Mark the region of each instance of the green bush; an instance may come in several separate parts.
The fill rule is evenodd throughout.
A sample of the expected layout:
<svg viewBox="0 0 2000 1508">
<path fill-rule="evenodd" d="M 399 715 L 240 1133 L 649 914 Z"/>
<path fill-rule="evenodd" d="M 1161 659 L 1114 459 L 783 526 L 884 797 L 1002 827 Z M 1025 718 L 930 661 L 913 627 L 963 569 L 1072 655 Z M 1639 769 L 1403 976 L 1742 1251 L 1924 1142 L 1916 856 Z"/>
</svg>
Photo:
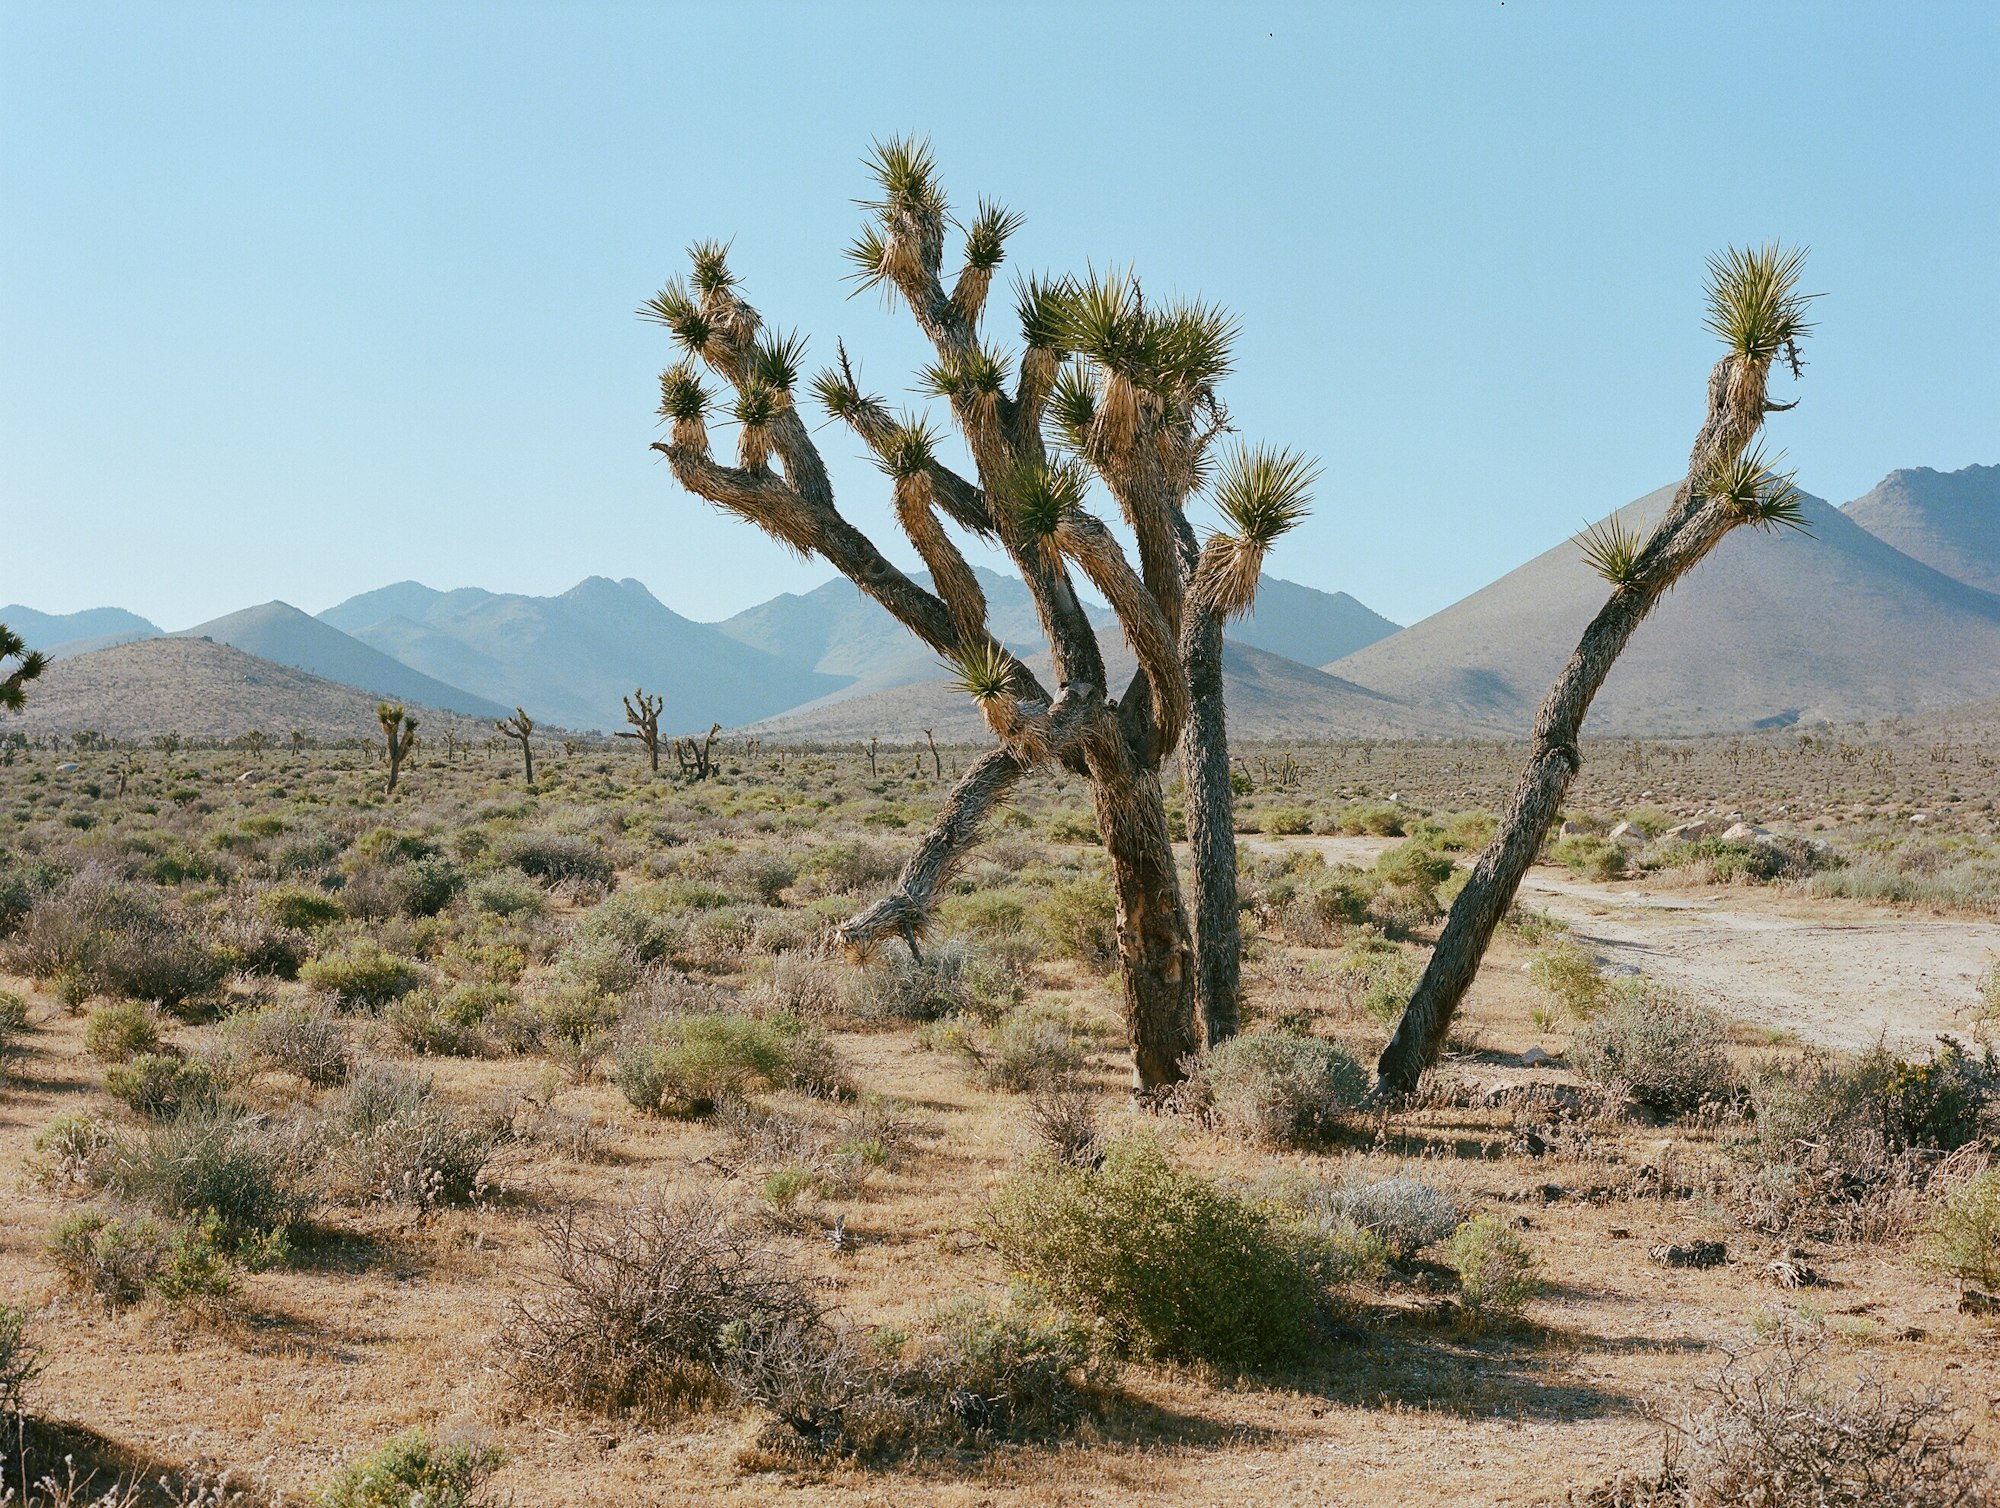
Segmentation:
<svg viewBox="0 0 2000 1508">
<path fill-rule="evenodd" d="M 1345 1050 L 1324 1039 L 1291 1035 L 1254 1033 L 1237 1036 L 1195 1056 L 1188 1064 L 1188 1076 L 1176 1093 L 1179 1106 L 1229 1134 L 1273 1146 L 1309 1146 L 1323 1141 L 1337 1126 L 1341 1117 L 1357 1108 L 1368 1089 L 1367 1075 Z"/>
<path fill-rule="evenodd" d="M 1039 906 L 1041 926 L 1055 953 L 1100 968 L 1109 967 L 1117 959 L 1116 899 L 1109 877 L 1094 874 L 1052 885 Z"/>
<path fill-rule="evenodd" d="M 91 1014 L 83 1035 L 84 1048 L 93 1057 L 106 1062 L 121 1062 L 153 1051 L 160 1043 L 158 1024 L 151 1009 L 138 1001 L 126 1001 L 100 1007 Z"/>
<path fill-rule="evenodd" d="M 1265 809 L 1257 814 L 1259 825 L 1263 833 L 1269 835 L 1300 835 L 1310 831 L 1312 823 L 1312 813 L 1304 808 L 1296 807 L 1274 807 Z"/>
<path fill-rule="evenodd" d="M 1334 975 L 1348 1005 L 1383 1025 L 1392 1025 L 1400 1016 L 1421 978 L 1422 965 L 1417 957 L 1377 935 L 1366 934 L 1349 944 Z"/>
<path fill-rule="evenodd" d="M 28 1171 L 35 1182 L 62 1195 L 98 1190 L 108 1180 L 117 1145 L 112 1136 L 88 1116 L 66 1112 L 56 1117 L 34 1137 Z"/>
<path fill-rule="evenodd" d="M 1538 1262 L 1512 1227 L 1494 1215 L 1482 1215 L 1460 1226 L 1445 1245 L 1445 1256 L 1460 1279 L 1460 1300 L 1468 1314 L 1479 1320 L 1515 1314 L 1543 1288 Z"/>
<path fill-rule="evenodd" d="M 42 1369 L 43 1359 L 39 1350 L 28 1339 L 28 1316 L 24 1310 L 0 1303 L 0 1416 L 24 1414 L 28 1386 Z"/>
<path fill-rule="evenodd" d="M 1726 1051 L 1728 1024 L 1719 1013 L 1679 992 L 1648 980 L 1623 981 L 1611 1005 L 1579 1030 L 1572 1042 L 1571 1061 L 1581 1074 L 1599 1083 L 1624 1083 L 1636 1100 L 1667 1113 L 1685 1113 L 1708 1101 L 1726 1100 L 1736 1086 L 1736 1076 Z"/>
<path fill-rule="evenodd" d="M 1598 882 L 1609 881 L 1625 877 L 1630 856 L 1624 846 L 1594 835 L 1576 835 L 1558 840 L 1550 849 L 1550 857 L 1577 876 Z"/>
<path fill-rule="evenodd" d="M 62 890 L 40 896 L 5 947 L 7 964 L 34 977 L 57 981 L 65 1002 L 77 1002 L 93 993 L 157 1002 L 170 1009 L 210 997 L 227 975 L 228 962 L 182 922 L 166 914 L 155 892 L 92 869 L 78 875 Z"/>
<path fill-rule="evenodd" d="M 838 1092 L 843 1077 L 825 1036 L 791 1017 L 775 1015 L 760 1018 L 722 1013 L 669 1016 L 654 1023 L 642 1040 L 617 1054 L 615 1081 L 631 1105 L 654 1113 L 688 1117 L 711 1114 L 720 1100 L 755 1087 L 779 1088 L 794 1087 L 821 1093 Z"/>
<path fill-rule="evenodd" d="M 108 1311 L 123 1308 L 141 1300 L 167 1257 L 167 1232 L 151 1217 L 124 1218 L 95 1208 L 66 1215 L 55 1223 L 43 1245 L 44 1254 L 74 1291 L 95 1296 Z"/>
<path fill-rule="evenodd" d="M 410 1052 L 425 1055 L 477 1057 L 485 1054 L 489 1044 L 482 1025 L 490 1013 L 512 1001 L 512 991 L 504 986 L 461 985 L 443 993 L 422 987 L 385 1006 L 380 1019 L 391 1038 Z"/>
<path fill-rule="evenodd" d="M 1773 844 L 1706 838 L 1671 845 L 1652 862 L 1663 868 L 1686 870 L 1717 883 L 1752 883 L 1767 882 L 1780 876 L 1787 867 L 1787 855 Z"/>
<path fill-rule="evenodd" d="M 1946 1042 L 1930 1060 L 1904 1060 L 1882 1045 L 1846 1058 L 1815 1053 L 1796 1065 L 1766 1068 L 1750 1085 L 1756 1148 L 1764 1162 L 1794 1162 L 1806 1148 L 1831 1157 L 1856 1174 L 1897 1154 L 1949 1152 L 1977 1136 L 1982 1109 L 1994 1093 L 1994 1065 Z"/>
<path fill-rule="evenodd" d="M 1010 1269 L 1024 1274 L 1064 1307 L 1101 1320 L 1114 1344 L 1143 1356 L 1208 1362 L 1230 1369 L 1251 1369 L 1298 1359 L 1317 1346 L 1328 1297 L 1305 1244 L 1291 1227 L 1197 1174 L 1176 1169 L 1151 1139 L 1114 1142 L 1095 1169 L 1053 1159 L 1035 1161 L 1003 1186 L 989 1207 L 984 1227 Z"/>
<path fill-rule="evenodd" d="M 141 1115 L 153 1119 L 173 1118 L 185 1107 L 216 1105 L 223 1097 L 228 1085 L 212 1063 L 163 1053 L 143 1053 L 126 1062 L 109 1067 L 105 1076 L 105 1091 Z"/>
<path fill-rule="evenodd" d="M 1043 1437 L 1069 1428 L 1082 1412 L 1080 1383 L 1107 1377 L 1112 1370 L 1094 1327 L 1057 1308 L 1030 1285 L 1016 1283 L 1003 1307 L 972 1296 L 956 1300 L 932 1316 L 915 1360 L 899 1369 L 894 1386 L 929 1414 L 927 1433 L 945 1432 L 971 1441 L 1010 1436 Z"/>
<path fill-rule="evenodd" d="M 494 856 L 499 864 L 517 869 L 550 889 L 564 888 L 585 896 L 601 895 L 613 887 L 616 876 L 615 864 L 599 845 L 583 837 L 551 832 L 531 832 L 516 835 L 500 842 Z"/>
<path fill-rule="evenodd" d="M 0 1035 L 19 1033 L 28 1027 L 28 1004 L 20 994 L 10 990 L 0 989 Z"/>
<path fill-rule="evenodd" d="M 326 892 L 313 887 L 291 884 L 275 886 L 259 897 L 258 908 L 263 915 L 283 927 L 307 931 L 339 921 L 345 913 L 340 902 Z"/>
<path fill-rule="evenodd" d="M 1920 1232 L 1924 1260 L 1965 1283 L 1975 1284 L 1991 1292 L 2000 1292 L 2000 1168 L 1990 1168 L 1952 1188 L 1922 1224 Z"/>
<path fill-rule="evenodd" d="M 174 1119 L 151 1127 L 135 1142 L 120 1147 L 111 1162 L 110 1184 L 116 1191 L 171 1219 L 194 1219 L 213 1211 L 233 1244 L 245 1246 L 278 1238 L 305 1219 L 317 1201 L 309 1149 L 282 1131 L 222 1107 L 190 1105 Z"/>
<path fill-rule="evenodd" d="M 1529 967 L 1529 981 L 1573 1018 L 1582 1021 L 1588 1020 L 1602 1008 L 1610 994 L 1610 985 L 1600 973 L 1590 954 L 1568 937 L 1558 937 L 1541 947 Z"/>
<path fill-rule="evenodd" d="M 478 878 L 467 889 L 467 899 L 474 908 L 482 912 L 505 919 L 520 917 L 539 917 L 546 912 L 548 903 L 544 892 L 521 875 L 506 871 L 500 871 Z"/>
<path fill-rule="evenodd" d="M 1338 809 L 1327 822 L 1327 830 L 1350 835 L 1402 836 L 1404 832 L 1404 815 L 1402 809 L 1394 804 L 1364 801 L 1350 803 Z"/>
<path fill-rule="evenodd" d="M 434 1439 L 420 1427 L 396 1436 L 375 1451 L 340 1469 L 315 1495 L 320 1508 L 466 1508 L 478 1483 L 501 1463 L 498 1450 L 462 1439 Z"/>
<path fill-rule="evenodd" d="M 417 987 L 422 979 L 420 967 L 411 960 L 392 954 L 370 939 L 358 938 L 307 962 L 300 970 L 300 979 L 314 989 L 327 991 L 349 1006 L 379 1007 Z"/>
<path fill-rule="evenodd" d="M 1022 992 L 1020 977 L 960 939 L 948 938 L 934 941 L 919 958 L 900 948 L 886 948 L 863 976 L 855 1010 L 865 1017 L 928 1022 L 960 1014 L 990 1019 L 1019 1002 Z"/>
</svg>

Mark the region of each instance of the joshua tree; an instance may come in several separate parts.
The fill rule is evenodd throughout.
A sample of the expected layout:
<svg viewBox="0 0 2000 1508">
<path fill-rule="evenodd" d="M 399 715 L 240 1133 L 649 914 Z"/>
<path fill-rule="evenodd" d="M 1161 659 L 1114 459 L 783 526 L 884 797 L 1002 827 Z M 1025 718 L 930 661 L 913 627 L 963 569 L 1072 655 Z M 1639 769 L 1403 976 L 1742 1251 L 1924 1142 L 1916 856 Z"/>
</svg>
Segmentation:
<svg viewBox="0 0 2000 1508">
<path fill-rule="evenodd" d="M 942 759 L 931 728 L 923 728 L 923 732 L 933 760 L 934 768 L 934 778 L 942 780 Z"/>
<path fill-rule="evenodd" d="M 1767 415 L 1796 405 L 1769 401 L 1767 389 L 1771 365 L 1782 360 L 1795 378 L 1801 373 L 1799 343 L 1811 329 L 1804 318 L 1808 296 L 1796 291 L 1805 253 L 1769 246 L 1747 251 L 1732 249 L 1709 260 L 1708 325 L 1727 348 L 1708 378 L 1706 410 L 1683 481 L 1659 522 L 1644 539 L 1615 515 L 1581 537 L 1585 558 L 1613 589 L 1549 692 L 1535 720 L 1528 760 L 1498 827 L 1450 911 L 1437 947 L 1378 1065 L 1378 1090 L 1406 1094 L 1436 1057 L 1499 920 L 1510 905 L 1580 765 L 1578 737 L 1591 701 L 1639 624 L 1666 591 L 1740 525 L 1804 527 L 1800 499 L 1789 474 L 1778 473 L 1754 440 Z"/>
<path fill-rule="evenodd" d="M 1124 1000 L 1138 1083 L 1151 1089 L 1179 1079 L 1182 1060 L 1198 1046 L 1196 974 L 1211 1041 L 1235 1030 L 1236 902 L 1228 812 L 1219 651 L 1222 616 L 1250 607 L 1266 547 L 1303 515 L 1311 468 L 1291 455 L 1239 450 L 1225 465 L 1215 498 L 1235 530 L 1198 543 L 1186 506 L 1214 470 L 1213 443 L 1229 426 L 1215 387 L 1229 369 L 1235 321 L 1203 302 L 1151 303 L 1131 273 L 1021 279 L 1014 302 L 1023 349 L 1016 363 L 982 333 L 982 314 L 1017 216 L 985 201 L 964 225 L 963 264 L 948 289 L 942 279 L 949 209 L 926 144 L 901 139 L 876 147 L 870 165 L 882 192 L 850 254 L 860 283 L 901 299 L 936 352 L 921 384 L 947 404 L 974 463 L 969 479 L 940 460 L 940 435 L 923 416 L 897 415 L 860 387 L 844 353 L 810 384 L 818 402 L 866 445 L 889 480 L 897 520 L 929 572 L 935 591 L 911 581 L 841 514 L 822 458 L 796 405 L 804 341 L 769 329 L 740 295 L 721 244 L 694 246 L 691 284 L 675 280 L 641 311 L 671 330 L 687 355 L 662 375 L 662 415 L 673 427 L 660 449 L 684 487 L 805 554 L 820 554 L 948 662 L 1001 744 L 966 771 L 890 894 L 841 926 L 839 937 L 856 952 L 891 936 L 915 937 L 988 816 L 1029 768 L 1056 765 L 1088 778 L 1115 882 Z M 982 590 L 946 523 L 1004 549 L 1033 595 L 1054 663 L 1054 692 L 992 636 Z M 1185 730 L 1199 883 L 1200 939 L 1192 939 L 1174 865 L 1158 770 Z M 1140 669 L 1120 695 L 1109 684 L 1100 644 L 1076 592 L 1073 569 L 1111 602 Z M 702 367 L 725 383 L 739 433 L 734 466 L 711 455 Z M 1137 568 L 1087 503 L 1093 481 L 1108 489 L 1139 544 Z M 1212 800 L 1216 767 L 1225 771 L 1220 806 Z"/>
<path fill-rule="evenodd" d="M 404 707 L 400 704 L 392 704 L 385 701 L 378 704 L 378 719 L 386 744 L 388 768 L 385 796 L 394 794 L 402 763 L 415 745 L 418 719 L 406 715 Z"/>
<path fill-rule="evenodd" d="M 664 700 L 658 695 L 650 696 L 641 689 L 635 689 L 633 696 L 622 698 L 626 718 L 635 731 L 619 731 L 614 736 L 639 740 L 648 753 L 651 771 L 657 775 L 659 768 L 659 716 Z"/>
<path fill-rule="evenodd" d="M 46 659 L 39 651 L 29 651 L 21 638 L 4 624 L 0 624 L 0 670 L 5 670 L 8 661 L 15 662 L 12 669 L 0 678 L 0 709 L 19 711 L 25 704 L 25 686 L 39 677 L 46 667 Z"/>
<path fill-rule="evenodd" d="M 496 721 L 495 726 L 501 734 L 517 740 L 520 744 L 524 761 L 525 783 L 529 790 L 535 790 L 535 785 L 531 739 L 536 724 L 518 705 L 514 717 Z"/>
<path fill-rule="evenodd" d="M 720 722 L 713 724 L 700 744 L 691 736 L 673 741 L 673 750 L 683 775 L 694 780 L 705 780 L 715 773 L 713 750 L 720 731 Z"/>
</svg>

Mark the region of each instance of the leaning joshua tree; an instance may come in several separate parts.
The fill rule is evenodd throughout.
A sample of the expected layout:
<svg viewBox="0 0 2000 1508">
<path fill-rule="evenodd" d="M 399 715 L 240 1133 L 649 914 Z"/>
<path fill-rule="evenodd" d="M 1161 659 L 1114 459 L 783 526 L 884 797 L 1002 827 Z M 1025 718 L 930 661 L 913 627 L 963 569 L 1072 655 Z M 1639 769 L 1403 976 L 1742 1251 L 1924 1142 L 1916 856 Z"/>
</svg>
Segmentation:
<svg viewBox="0 0 2000 1508">
<path fill-rule="evenodd" d="M 650 696 L 641 689 L 636 689 L 632 696 L 622 698 L 626 720 L 632 725 L 633 731 L 619 731 L 614 736 L 639 740 L 647 751 L 652 772 L 658 774 L 660 749 L 659 716 L 664 700 L 658 695 Z"/>
<path fill-rule="evenodd" d="M 531 739 L 536 724 L 518 705 L 514 717 L 495 721 L 495 727 L 501 733 L 520 742 L 524 760 L 525 784 L 531 792 L 535 787 Z"/>
<path fill-rule="evenodd" d="M 1706 412 L 1683 480 L 1661 519 L 1644 538 L 1613 515 L 1581 538 L 1585 558 L 1613 589 L 1549 692 L 1535 720 L 1528 760 L 1495 834 L 1451 908 L 1437 947 L 1378 1065 L 1378 1090 L 1406 1094 L 1442 1050 L 1454 1013 L 1470 985 L 1491 937 L 1534 859 L 1581 763 L 1578 737 L 1590 703 L 1636 628 L 1664 593 L 1740 525 L 1804 527 L 1800 499 L 1790 475 L 1777 472 L 1754 440 L 1767 415 L 1796 405 L 1769 401 L 1767 388 L 1771 365 L 1782 360 L 1796 378 L 1800 373 L 1799 343 L 1810 329 L 1804 317 L 1808 296 L 1797 292 L 1804 252 L 1769 246 L 1747 251 L 1730 250 L 1709 260 L 1708 325 L 1727 348 L 1708 376 Z"/>
<path fill-rule="evenodd" d="M 378 721 L 385 740 L 388 770 L 384 796 L 393 795 L 399 776 L 401 764 L 414 746 L 418 719 L 406 715 L 403 705 L 385 702 L 378 703 Z"/>
<path fill-rule="evenodd" d="M 45 657 L 39 651 L 28 651 L 22 639 L 5 625 L 0 623 L 0 670 L 11 660 L 15 662 L 13 669 L 0 678 L 0 709 L 19 711 L 25 704 L 25 686 L 40 676 L 46 667 Z"/>
<path fill-rule="evenodd" d="M 760 527 L 796 551 L 823 556 L 945 660 L 1000 742 L 960 779 L 890 895 L 844 923 L 838 935 L 855 952 L 895 935 L 914 941 L 989 815 L 1030 768 L 1058 766 L 1087 778 L 1114 879 L 1124 1000 L 1138 1084 L 1149 1089 L 1175 1082 L 1198 1043 L 1197 1000 L 1212 1041 L 1235 1030 L 1236 904 L 1221 701 L 1220 620 L 1251 605 L 1266 547 L 1304 514 L 1311 469 L 1292 455 L 1238 449 L 1222 466 L 1214 497 L 1234 530 L 1198 542 L 1186 507 L 1215 470 L 1214 443 L 1229 426 L 1215 387 L 1229 369 L 1234 320 L 1202 302 L 1151 303 L 1129 272 L 1020 280 L 1015 299 L 1020 355 L 1009 358 L 983 328 L 988 296 L 1018 216 L 985 201 L 963 227 L 962 267 L 944 284 L 946 232 L 954 223 L 925 144 L 904 139 L 877 146 L 869 163 L 882 192 L 850 254 L 860 283 L 901 299 L 936 353 L 922 389 L 946 402 L 973 463 L 969 478 L 944 464 L 940 434 L 921 416 L 896 414 L 860 387 L 844 352 L 810 384 L 817 401 L 865 444 L 888 479 L 896 519 L 932 579 L 928 590 L 897 569 L 839 510 L 825 466 L 796 403 L 804 341 L 769 329 L 739 294 L 722 245 L 694 246 L 691 282 L 674 281 L 641 311 L 670 330 L 687 355 L 662 375 L 663 452 L 685 488 Z M 1053 691 L 991 634 L 983 591 L 950 529 L 1004 549 L 1034 597 L 1053 665 Z M 1191 938 L 1164 807 L 1160 768 L 1185 734 L 1201 928 Z M 1075 570 L 1111 604 L 1139 668 L 1122 692 L 1110 686 L 1103 651 L 1076 591 Z M 711 453 L 704 367 L 729 389 L 726 411 L 739 427 L 734 465 Z M 1093 481 L 1109 491 L 1137 543 L 1137 566 L 1087 504 Z"/>
</svg>

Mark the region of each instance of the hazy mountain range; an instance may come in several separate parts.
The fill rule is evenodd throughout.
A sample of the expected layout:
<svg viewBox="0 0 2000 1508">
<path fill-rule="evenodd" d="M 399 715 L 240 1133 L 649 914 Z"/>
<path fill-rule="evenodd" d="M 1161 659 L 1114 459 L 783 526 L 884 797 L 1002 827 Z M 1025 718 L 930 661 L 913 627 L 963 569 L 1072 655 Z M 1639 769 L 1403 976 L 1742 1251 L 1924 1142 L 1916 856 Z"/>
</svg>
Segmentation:
<svg viewBox="0 0 2000 1508">
<path fill-rule="evenodd" d="M 671 727 L 753 726 L 773 738 L 981 737 L 977 714 L 944 686 L 937 657 L 846 580 L 774 598 L 716 624 L 677 615 L 636 581 L 594 577 L 550 598 L 397 582 L 312 615 L 275 601 L 164 636 L 155 624 L 114 606 L 57 616 L 10 604 L 0 619 L 56 659 L 14 728 L 121 732 L 136 718 L 169 721 L 133 731 L 232 732 L 320 727 L 306 704 L 322 699 L 328 728 L 347 725 L 382 696 L 483 720 L 521 704 L 548 727 L 611 729 L 623 724 L 620 696 L 639 685 L 664 694 Z M 1928 711 L 2000 696 L 2000 465 L 1898 471 L 1842 510 L 1808 499 L 1809 534 L 1736 531 L 1642 625 L 1592 711 L 1592 732 L 1664 733 L 1735 730 Z M 1233 725 L 1247 736 L 1519 733 L 1606 591 L 1569 540 L 1440 612 L 1403 630 L 1350 596 L 1267 577 L 1256 614 L 1230 626 L 1226 689 Z M 1029 658 L 1044 652 L 1033 602 L 1018 579 L 982 570 L 996 634 Z M 1093 607 L 1119 687 L 1131 665 L 1107 608 Z M 1655 518 L 1672 490 L 1663 489 L 1620 510 L 1635 523 Z M 190 639 L 231 648 L 238 657 L 171 647 Z M 162 700 L 144 686 L 165 676 L 181 690 Z"/>
</svg>

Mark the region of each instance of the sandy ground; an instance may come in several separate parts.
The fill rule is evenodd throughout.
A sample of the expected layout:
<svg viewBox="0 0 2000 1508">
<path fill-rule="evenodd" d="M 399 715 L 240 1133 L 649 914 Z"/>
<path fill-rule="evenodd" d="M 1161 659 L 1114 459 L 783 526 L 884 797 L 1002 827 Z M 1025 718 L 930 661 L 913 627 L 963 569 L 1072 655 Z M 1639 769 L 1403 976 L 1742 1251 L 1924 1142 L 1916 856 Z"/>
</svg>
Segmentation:
<svg viewBox="0 0 2000 1508">
<path fill-rule="evenodd" d="M 1979 980 L 2000 955 L 2000 924 L 1797 896 L 1766 888 L 1742 886 L 1667 889 L 1642 880 L 1595 885 L 1570 879 L 1559 870 L 1538 867 L 1523 884 L 1522 903 L 1569 923 L 1577 940 L 1613 970 L 1636 970 L 1685 988 L 1748 1024 L 1838 1049 L 1861 1048 L 1885 1037 L 1892 1045 L 1921 1046 L 1942 1033 L 1962 1034 L 1979 1000 Z M 1313 848 L 1332 862 L 1368 866 L 1397 840 L 1359 837 L 1250 839 L 1258 849 Z"/>
</svg>

